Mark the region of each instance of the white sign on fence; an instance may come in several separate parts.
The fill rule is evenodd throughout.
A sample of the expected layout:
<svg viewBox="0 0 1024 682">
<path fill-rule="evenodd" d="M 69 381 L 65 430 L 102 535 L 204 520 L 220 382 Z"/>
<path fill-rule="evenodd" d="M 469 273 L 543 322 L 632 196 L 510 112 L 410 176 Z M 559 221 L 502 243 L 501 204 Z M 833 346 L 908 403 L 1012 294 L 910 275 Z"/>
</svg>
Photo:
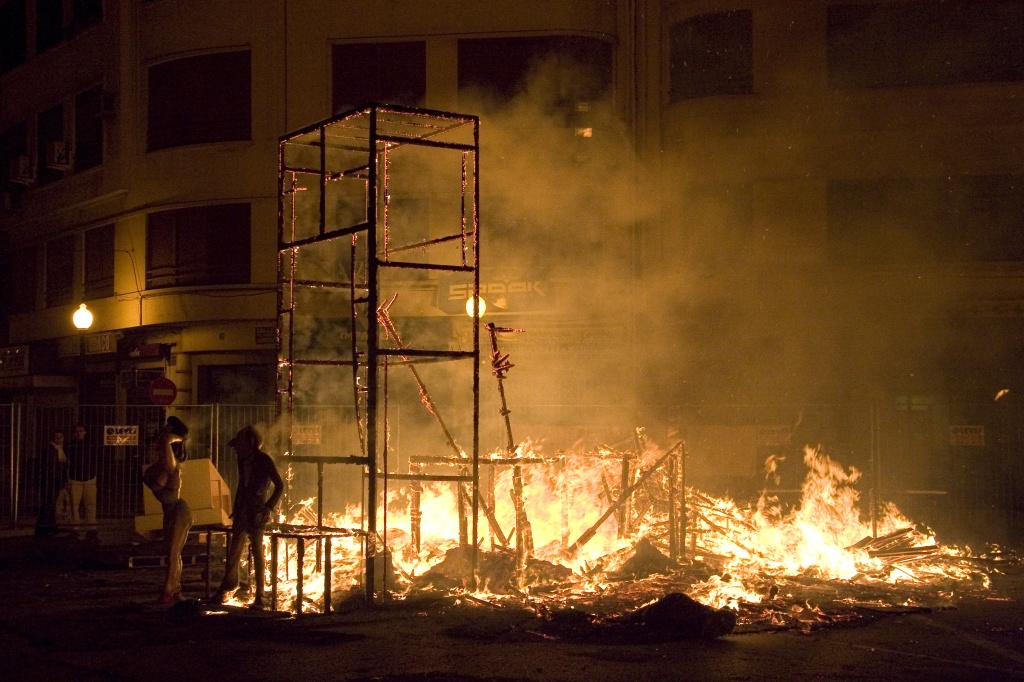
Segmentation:
<svg viewBox="0 0 1024 682">
<path fill-rule="evenodd" d="M 985 447 L 985 433 L 983 425 L 961 425 L 959 426 L 950 426 L 950 444 L 954 446 L 962 446 Z"/>
<path fill-rule="evenodd" d="M 104 428 L 104 446 L 137 446 L 139 443 L 139 425 L 106 425 Z"/>
<path fill-rule="evenodd" d="M 321 442 L 321 424 L 296 424 L 292 426 L 292 441 L 293 445 L 319 445 Z"/>
</svg>

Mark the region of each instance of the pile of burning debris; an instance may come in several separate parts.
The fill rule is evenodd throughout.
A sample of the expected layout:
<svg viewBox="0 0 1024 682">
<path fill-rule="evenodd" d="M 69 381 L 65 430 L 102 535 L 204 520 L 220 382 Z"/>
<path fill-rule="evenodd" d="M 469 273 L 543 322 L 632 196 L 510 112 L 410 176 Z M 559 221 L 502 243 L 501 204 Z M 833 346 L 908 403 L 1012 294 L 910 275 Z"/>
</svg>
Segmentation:
<svg viewBox="0 0 1024 682">
<path fill-rule="evenodd" d="M 539 617 L 544 636 L 638 636 L 648 638 L 715 637 L 726 633 L 791 628 L 807 632 L 818 627 L 868 620 L 882 613 L 949 607 L 962 595 L 987 591 L 993 560 L 939 544 L 928 530 L 918 528 L 889 504 L 874 523 L 862 522 L 855 485 L 860 475 L 812 449 L 804 453 L 808 470 L 800 503 L 788 511 L 766 496 L 747 508 L 683 485 L 681 447 L 634 451 L 634 466 L 627 471 L 615 453 L 603 452 L 547 459 L 518 448 L 514 460 L 496 458 L 489 489 L 510 491 L 511 503 L 496 504 L 496 494 L 483 500 L 489 511 L 475 562 L 468 542 L 458 541 L 459 509 L 465 509 L 465 492 L 451 486 L 424 486 L 416 492 L 416 509 L 409 510 L 410 496 L 402 491 L 389 491 L 387 536 L 377 546 L 387 568 L 381 584 L 393 598 L 406 599 L 427 593 L 445 594 L 482 608 L 527 610 Z M 360 580 L 358 570 L 346 572 L 336 560 L 332 577 L 332 603 L 339 604 Z M 314 585 L 319 567 L 306 556 L 304 583 Z M 529 470 L 516 466 L 528 461 L 546 464 Z M 289 576 L 278 574 L 278 585 L 288 583 Z M 310 610 L 315 610 L 315 595 L 308 595 Z M 622 474 L 613 485 L 609 473 Z M 359 563 L 341 559 L 350 569 Z"/>
<path fill-rule="evenodd" d="M 733 632 L 792 629 L 808 632 L 816 628 L 869 620 L 882 614 L 921 611 L 951 607 L 960 596 L 987 590 L 992 562 L 986 558 L 960 556 L 933 545 L 915 545 L 922 537 L 913 528 L 904 528 L 877 538 L 867 537 L 846 549 L 882 561 L 875 572 L 858 574 L 848 579 L 826 578 L 814 567 L 795 575 L 762 571 L 739 578 L 730 574 L 719 557 L 672 561 L 646 537 L 636 543 L 616 570 L 594 569 L 582 576 L 557 563 L 530 558 L 522 585 L 516 582 L 515 558 L 511 550 L 479 553 L 478 575 L 485 584 L 483 592 L 467 593 L 471 578 L 468 551 L 460 546 L 447 551 L 445 558 L 409 584 L 407 594 L 429 589 L 459 594 L 468 602 L 492 608 L 532 609 L 543 622 L 542 631 L 552 636 L 665 639 L 721 636 Z M 928 577 L 916 578 L 907 565 L 920 561 L 930 562 Z M 721 593 L 745 594 L 728 599 L 726 606 L 710 606 Z M 891 583 L 885 576 L 893 570 L 906 571 L 906 580 Z"/>
</svg>

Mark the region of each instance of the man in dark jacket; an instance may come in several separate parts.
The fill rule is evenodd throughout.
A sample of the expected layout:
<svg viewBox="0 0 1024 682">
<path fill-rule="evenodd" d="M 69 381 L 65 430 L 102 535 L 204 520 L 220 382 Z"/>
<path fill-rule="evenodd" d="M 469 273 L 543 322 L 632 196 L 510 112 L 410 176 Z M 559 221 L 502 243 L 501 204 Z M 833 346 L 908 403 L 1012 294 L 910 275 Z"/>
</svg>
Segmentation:
<svg viewBox="0 0 1024 682">
<path fill-rule="evenodd" d="M 238 470 L 238 483 L 234 498 L 231 535 L 227 553 L 225 573 L 215 599 L 223 603 L 239 586 L 239 563 L 249 541 L 252 545 L 253 571 L 256 582 L 255 597 L 251 607 L 262 610 L 264 603 L 264 579 L 263 528 L 271 520 L 275 508 L 284 490 L 283 482 L 271 457 L 261 450 L 262 438 L 253 426 L 246 426 L 238 432 L 228 444 L 237 452 Z"/>
<path fill-rule="evenodd" d="M 71 505 L 72 521 L 80 535 L 84 530 L 89 537 L 95 537 L 97 528 L 96 523 L 97 495 L 97 474 L 99 466 L 98 450 L 86 437 L 86 427 L 80 423 L 73 428 L 72 439 L 67 448 L 67 454 L 69 462 L 68 475 L 71 494 Z"/>
<path fill-rule="evenodd" d="M 64 448 L 64 432 L 60 428 L 53 432 L 51 440 L 36 457 L 36 475 L 39 492 L 39 511 L 35 532 L 36 536 L 45 537 L 57 533 L 56 501 L 59 494 L 67 485 L 68 460 Z"/>
</svg>

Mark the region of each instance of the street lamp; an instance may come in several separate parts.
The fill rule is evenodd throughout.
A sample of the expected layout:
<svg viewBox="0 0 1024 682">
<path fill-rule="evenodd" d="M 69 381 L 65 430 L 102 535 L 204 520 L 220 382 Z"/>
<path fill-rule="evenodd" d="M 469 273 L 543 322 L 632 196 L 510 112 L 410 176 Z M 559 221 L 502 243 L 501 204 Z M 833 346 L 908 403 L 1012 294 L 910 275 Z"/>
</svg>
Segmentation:
<svg viewBox="0 0 1024 682">
<path fill-rule="evenodd" d="M 91 326 L 93 322 L 93 315 L 91 311 L 89 311 L 85 303 L 82 303 L 73 315 L 73 324 L 78 330 L 87 331 Z"/>
<path fill-rule="evenodd" d="M 79 336 L 79 361 L 78 396 L 79 407 L 85 403 L 85 334 L 91 326 L 93 322 L 93 314 L 88 309 L 85 303 L 82 303 L 77 310 L 73 313 L 72 320 L 74 325 L 81 333 Z"/>
<path fill-rule="evenodd" d="M 479 297 L 470 297 L 466 302 L 465 308 L 468 316 L 473 317 L 478 307 L 478 313 L 475 317 L 482 317 L 486 311 L 487 307 L 485 300 Z"/>
</svg>

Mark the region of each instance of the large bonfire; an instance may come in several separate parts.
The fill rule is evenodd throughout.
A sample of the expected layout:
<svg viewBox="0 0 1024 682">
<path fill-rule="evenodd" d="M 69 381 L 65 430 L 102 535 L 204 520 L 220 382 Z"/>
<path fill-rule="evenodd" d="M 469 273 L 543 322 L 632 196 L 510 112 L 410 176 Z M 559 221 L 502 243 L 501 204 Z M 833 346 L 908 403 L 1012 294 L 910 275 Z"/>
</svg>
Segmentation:
<svg viewBox="0 0 1024 682">
<path fill-rule="evenodd" d="M 527 442 L 513 456 L 493 455 L 493 524 L 481 514 L 475 581 L 468 552 L 460 539 L 460 509 L 466 510 L 467 490 L 449 482 L 391 485 L 377 525 L 388 530 L 375 539 L 381 572 L 379 588 L 397 600 L 426 591 L 441 591 L 478 603 L 526 605 L 548 614 L 554 609 L 584 609 L 595 618 L 615 618 L 671 594 L 682 593 L 711 610 L 729 609 L 737 615 L 738 627 L 796 626 L 860 617 L 870 611 L 947 603 L 960 594 L 989 587 L 983 564 L 959 548 L 938 544 L 932 532 L 906 518 L 891 504 L 883 505 L 873 520 L 866 520 L 856 485 L 861 475 L 814 449 L 805 450 L 806 474 L 799 503 L 788 508 L 765 494 L 750 506 L 674 484 L 669 450 L 646 443 L 634 453 L 630 479 L 620 480 L 622 454 L 606 448 L 593 452 L 561 452 L 549 458 Z M 330 569 L 332 605 L 357 591 L 363 580 L 362 538 L 355 532 L 347 541 L 335 542 Z M 302 562 L 302 611 L 320 611 L 323 605 L 324 565 L 316 551 L 307 551 Z M 516 563 L 513 461 L 531 463 L 521 467 L 525 519 L 529 524 L 532 550 L 524 562 Z M 278 608 L 294 607 L 298 581 L 294 547 L 286 547 L 277 571 Z M 315 524 L 314 500 L 308 498 L 280 517 L 284 528 L 307 528 Z M 356 506 L 324 517 L 323 528 L 359 530 L 361 510 Z"/>
</svg>

